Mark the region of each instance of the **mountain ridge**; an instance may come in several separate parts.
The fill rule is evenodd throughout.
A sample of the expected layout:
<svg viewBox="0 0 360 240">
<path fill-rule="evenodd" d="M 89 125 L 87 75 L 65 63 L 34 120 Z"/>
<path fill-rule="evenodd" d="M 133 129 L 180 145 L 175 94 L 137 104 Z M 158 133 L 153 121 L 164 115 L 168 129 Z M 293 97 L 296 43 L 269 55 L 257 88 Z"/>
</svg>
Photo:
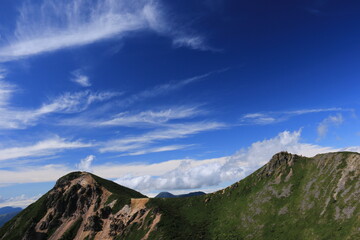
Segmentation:
<svg viewBox="0 0 360 240">
<path fill-rule="evenodd" d="M 148 198 L 142 194 L 91 174 L 78 172 L 69 174 L 59 179 L 54 188 L 0 229 L 0 240 L 24 239 L 191 239 L 341 239 L 360 239 L 360 208 L 358 200 L 360 196 L 360 154 L 349 152 L 328 153 L 309 158 L 284 152 L 280 152 L 272 157 L 269 162 L 247 177 L 226 188 L 210 194 L 188 198 Z M 91 201 L 88 205 L 81 205 L 78 200 L 92 188 Z M 19 224 L 26 220 L 33 223 L 25 227 Z M 53 218 L 59 221 L 54 229 Z M 60 192 L 62 197 L 56 199 L 56 192 Z M 59 201 L 65 205 L 62 209 L 58 207 Z M 14 228 L 19 235 L 14 236 Z"/>
</svg>

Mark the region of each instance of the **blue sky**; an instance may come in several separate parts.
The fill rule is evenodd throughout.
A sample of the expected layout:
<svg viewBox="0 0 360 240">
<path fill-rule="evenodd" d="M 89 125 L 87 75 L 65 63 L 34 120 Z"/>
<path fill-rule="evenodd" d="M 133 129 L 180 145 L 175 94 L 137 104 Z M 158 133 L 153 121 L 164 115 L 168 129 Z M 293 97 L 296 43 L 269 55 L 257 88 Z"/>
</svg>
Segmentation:
<svg viewBox="0 0 360 240">
<path fill-rule="evenodd" d="M 360 141 L 359 109 L 360 19 L 360 3 L 356 1 L 315 0 L 303 1 L 279 1 L 275 3 L 267 1 L 211 0 L 191 1 L 139 0 L 132 1 L 101 0 L 15 0 L 5 0 L 0 2 L 0 205 L 25 206 L 52 187 L 56 179 L 69 172 L 79 170 L 89 171 L 140 191 L 151 196 L 165 190 L 177 193 L 199 190 L 210 192 L 226 186 L 246 176 L 269 160 L 273 154 L 283 150 L 308 156 L 324 152 L 344 150 L 359 151 Z"/>
</svg>

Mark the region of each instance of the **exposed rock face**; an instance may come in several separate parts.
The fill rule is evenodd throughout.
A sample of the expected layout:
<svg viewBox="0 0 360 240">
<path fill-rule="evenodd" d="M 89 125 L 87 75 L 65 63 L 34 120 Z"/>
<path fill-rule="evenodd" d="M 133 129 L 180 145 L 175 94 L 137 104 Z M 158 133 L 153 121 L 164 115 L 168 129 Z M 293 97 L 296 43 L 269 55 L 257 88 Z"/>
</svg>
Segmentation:
<svg viewBox="0 0 360 240">
<path fill-rule="evenodd" d="M 150 230 L 151 226 L 142 226 L 145 216 L 149 215 L 150 222 L 160 214 L 149 214 L 150 210 L 146 208 L 145 204 L 148 199 L 142 198 L 143 204 L 133 204 L 136 200 L 130 197 L 144 197 L 143 195 L 132 190 L 124 188 L 123 190 L 127 192 L 124 196 L 122 192 L 112 192 L 113 189 L 107 189 L 104 185 L 99 183 L 91 174 L 83 172 L 76 172 L 68 175 L 58 180 L 54 188 L 43 197 L 43 201 L 40 205 L 42 211 L 41 216 L 38 221 L 33 221 L 27 228 L 26 232 L 21 238 L 11 237 L 12 233 L 7 231 L 0 239 L 21 239 L 25 240 L 48 239 L 52 240 L 63 239 L 112 239 L 116 236 L 125 236 L 130 233 L 130 229 L 134 230 L 139 229 L 146 232 Z M 125 199 L 123 204 L 119 203 L 117 197 Z M 113 210 L 115 206 L 121 209 L 117 212 Z M 133 228 L 135 222 L 139 227 Z"/>
<path fill-rule="evenodd" d="M 295 155 L 285 152 L 281 152 L 276 154 L 275 154 L 269 162 L 263 167 L 262 168 L 260 172 L 261 175 L 270 176 L 274 174 L 278 173 L 282 171 L 289 166 L 291 167 L 293 165 L 296 158 Z"/>
</svg>

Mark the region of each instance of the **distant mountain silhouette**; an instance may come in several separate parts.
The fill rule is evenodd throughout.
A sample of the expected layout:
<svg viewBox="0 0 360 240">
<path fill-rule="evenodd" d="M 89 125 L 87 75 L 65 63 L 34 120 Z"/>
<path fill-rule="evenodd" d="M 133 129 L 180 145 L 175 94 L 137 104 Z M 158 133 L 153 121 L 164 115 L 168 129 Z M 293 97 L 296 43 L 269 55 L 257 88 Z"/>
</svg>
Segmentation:
<svg viewBox="0 0 360 240">
<path fill-rule="evenodd" d="M 186 194 L 175 195 L 169 192 L 160 192 L 157 196 L 156 194 L 155 198 L 176 198 L 189 197 L 205 195 L 206 193 L 199 191 L 195 192 L 191 192 Z"/>
<path fill-rule="evenodd" d="M 1 208 L 0 209 L 0 227 L 10 220 L 22 210 L 21 208 L 5 207 Z"/>
</svg>

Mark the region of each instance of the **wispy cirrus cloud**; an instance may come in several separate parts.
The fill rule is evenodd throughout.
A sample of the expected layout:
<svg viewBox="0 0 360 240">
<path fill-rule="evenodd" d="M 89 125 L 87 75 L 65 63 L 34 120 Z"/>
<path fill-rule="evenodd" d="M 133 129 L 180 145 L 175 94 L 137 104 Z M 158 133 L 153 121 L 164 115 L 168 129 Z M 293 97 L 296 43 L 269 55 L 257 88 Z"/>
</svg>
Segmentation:
<svg viewBox="0 0 360 240">
<path fill-rule="evenodd" d="M 50 156 L 62 151 L 66 150 L 92 147 L 93 144 L 81 142 L 82 141 L 70 141 L 66 139 L 56 136 L 51 138 L 43 140 L 31 145 L 14 147 L 4 148 L 0 149 L 0 161 L 12 160 L 22 158 L 29 158 L 45 156 Z"/>
<path fill-rule="evenodd" d="M 4 67 L 0 66 L 0 80 L 4 79 L 6 77 L 7 71 Z"/>
<path fill-rule="evenodd" d="M 216 122 L 196 122 L 194 123 L 168 124 L 163 128 L 150 131 L 141 135 L 125 137 L 123 138 L 111 140 L 103 143 L 99 150 L 102 152 L 120 152 L 130 154 L 136 153 L 144 149 L 153 144 L 166 140 L 185 138 L 198 133 L 207 131 L 220 129 L 226 127 L 226 125 L 222 123 Z"/>
<path fill-rule="evenodd" d="M 118 114 L 108 120 L 103 121 L 98 123 L 99 126 L 125 126 L 148 125 L 156 125 L 165 123 L 171 120 L 188 118 L 197 116 L 206 112 L 197 107 L 175 106 L 175 107 L 157 111 L 150 110 L 146 111 L 141 111 L 143 112 L 133 114 L 126 112 Z"/>
<path fill-rule="evenodd" d="M 13 94 L 16 90 L 16 86 L 5 81 L 1 79 L 0 80 L 0 108 L 6 107 L 9 103 L 9 101 Z"/>
<path fill-rule="evenodd" d="M 92 104 L 96 102 L 102 102 L 119 95 L 121 93 L 111 92 L 102 92 L 82 91 L 73 93 L 67 92 L 56 97 L 43 104 L 40 107 L 32 109 L 25 109 L 15 108 L 11 106 L 10 100 L 16 91 L 16 86 L 6 82 L 0 79 L 0 129 L 18 129 L 25 128 L 28 126 L 35 125 L 43 117 L 52 113 L 56 113 L 69 114 L 83 111 L 86 109 Z"/>
<path fill-rule="evenodd" d="M 184 122 L 184 120 L 197 117 L 206 114 L 206 110 L 201 109 L 197 106 L 172 106 L 174 107 L 156 110 L 149 110 L 138 112 L 124 112 L 116 114 L 105 119 L 90 118 L 82 116 L 68 119 L 61 120 L 60 125 L 75 126 L 98 128 L 109 127 L 107 128 L 119 127 L 136 128 L 141 129 L 146 132 L 138 135 L 129 136 L 118 139 L 114 139 L 104 142 L 99 145 L 99 150 L 101 153 L 108 152 L 115 152 L 122 153 L 117 156 L 132 156 L 158 152 L 172 151 L 187 148 L 193 144 L 179 145 L 173 145 L 157 146 L 168 140 L 184 138 L 203 132 L 220 129 L 227 126 L 226 124 L 212 121 L 205 121 L 197 122 L 192 121 Z"/>
<path fill-rule="evenodd" d="M 188 117 L 195 117 L 193 116 L 204 114 L 206 111 L 199 109 L 199 106 L 175 106 L 157 110 L 147 110 L 139 112 L 129 111 L 123 111 L 117 114 L 103 118 L 107 111 L 111 111 L 116 106 L 125 109 L 134 104 L 139 102 L 143 102 L 149 99 L 168 95 L 175 91 L 180 90 L 184 87 L 195 82 L 202 81 L 213 75 L 228 71 L 228 68 L 225 68 L 177 81 L 173 81 L 150 88 L 131 95 L 120 100 L 113 102 L 101 107 L 101 109 L 92 111 L 91 114 L 85 113 L 80 116 L 59 120 L 60 125 L 89 127 L 122 126 L 137 126 L 135 127 L 159 124 L 174 119 L 178 119 Z"/>
<path fill-rule="evenodd" d="M 280 111 L 264 112 L 252 113 L 244 114 L 240 119 L 240 124 L 247 125 L 265 125 L 278 123 L 286 121 L 293 117 L 308 114 L 326 112 L 338 112 L 353 111 L 352 109 L 334 108 L 320 108 L 316 109 L 306 109 L 291 111 Z"/>
<path fill-rule="evenodd" d="M 325 137 L 327 133 L 330 126 L 337 126 L 341 125 L 344 121 L 342 114 L 338 114 L 336 115 L 332 115 L 326 118 L 321 122 L 319 124 L 317 128 L 318 140 L 319 140 Z"/>
<path fill-rule="evenodd" d="M 147 154 L 151 153 L 155 153 L 173 151 L 183 149 L 193 146 L 193 145 L 189 144 L 191 145 L 172 145 L 157 147 L 151 148 L 147 148 L 137 151 L 135 151 L 119 155 L 120 156 L 134 156 Z"/>
<path fill-rule="evenodd" d="M 27 0 L 19 9 L 19 15 L 16 24 L 16 29 L 13 37 L 6 37 L 11 40 L 0 47 L 0 62 L 9 61 L 54 51 L 66 48 L 86 45 L 103 40 L 114 38 L 121 39 L 136 31 L 154 31 L 160 34 L 171 38 L 175 42 L 182 42 L 182 45 L 195 49 L 206 50 L 204 41 L 196 34 L 188 34 L 186 30 L 174 30 L 174 22 L 167 18 L 165 12 L 165 8 L 157 0 L 135 0 L 130 2 L 123 0 L 67 0 L 63 1 L 49 0 L 43 0 L 39 1 Z M 180 39 L 187 39 L 186 41 Z"/>
<path fill-rule="evenodd" d="M 91 127 L 134 127 L 139 128 L 160 127 L 170 121 L 180 119 L 192 118 L 206 113 L 206 111 L 201 109 L 197 106 L 174 106 L 172 107 L 164 108 L 157 110 L 149 110 L 137 112 L 133 112 L 127 111 L 115 114 L 115 115 L 103 118 L 96 116 L 97 118 L 86 116 L 75 117 L 75 118 L 64 119 L 59 122 L 60 125 L 74 126 Z"/>
<path fill-rule="evenodd" d="M 35 110 L 35 113 L 40 115 L 48 113 L 56 112 L 61 113 L 70 113 L 79 112 L 83 111 L 89 107 L 92 103 L 105 101 L 117 96 L 121 95 L 121 93 L 115 92 L 107 92 L 109 91 L 101 92 L 86 91 L 77 92 L 73 93 L 67 92 L 53 99 L 50 103 L 46 103 L 42 105 L 39 109 Z"/>
<path fill-rule="evenodd" d="M 71 81 L 72 81 L 83 87 L 90 87 L 92 85 L 90 81 L 88 76 L 85 75 L 81 69 L 75 70 L 77 71 L 72 72 L 72 76 Z"/>
<path fill-rule="evenodd" d="M 225 69 L 221 69 L 209 72 L 199 75 L 184 79 L 177 81 L 172 81 L 168 83 L 155 86 L 155 87 L 136 93 L 121 101 L 119 104 L 124 105 L 129 105 L 140 101 L 169 94 L 174 91 L 179 90 L 188 85 L 196 82 L 201 81 L 213 75 L 225 72 L 229 70 L 229 68 L 223 68 Z"/>
</svg>

